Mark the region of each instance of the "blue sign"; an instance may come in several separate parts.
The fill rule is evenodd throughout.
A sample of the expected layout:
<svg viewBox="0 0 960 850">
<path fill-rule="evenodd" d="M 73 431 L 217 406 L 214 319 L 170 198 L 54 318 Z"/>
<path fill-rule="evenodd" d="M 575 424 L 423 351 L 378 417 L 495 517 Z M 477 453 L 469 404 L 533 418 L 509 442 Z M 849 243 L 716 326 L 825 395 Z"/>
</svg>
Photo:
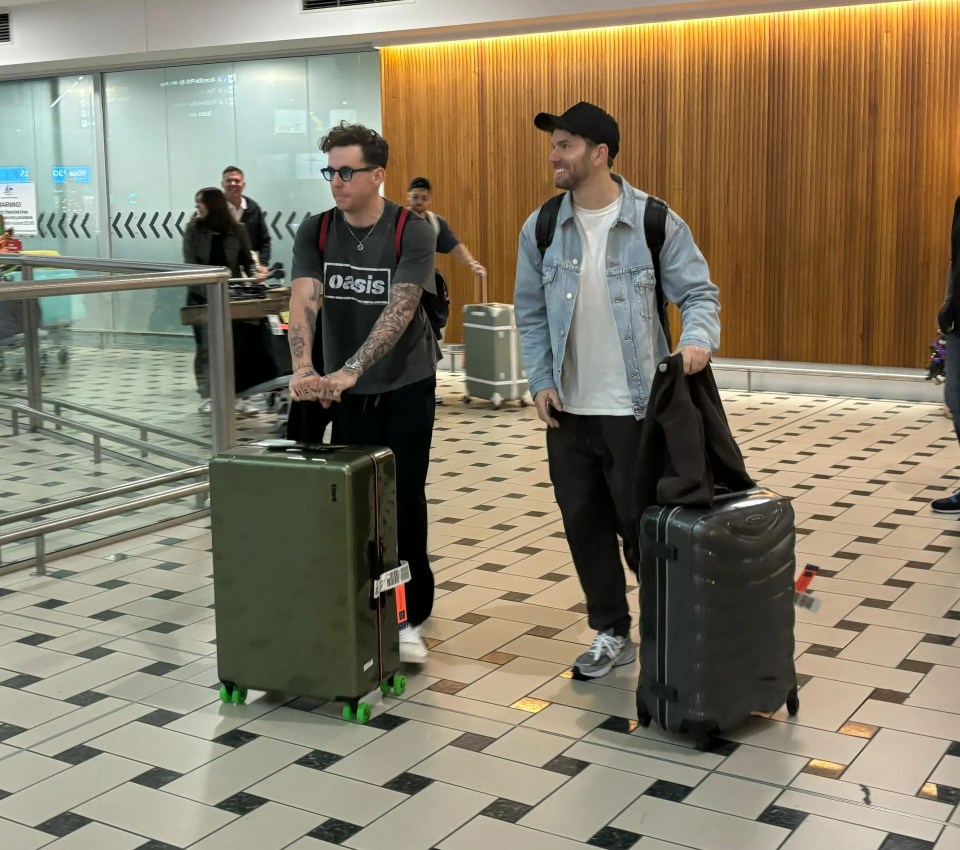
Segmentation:
<svg viewBox="0 0 960 850">
<path fill-rule="evenodd" d="M 52 168 L 52 177 L 54 183 L 63 183 L 68 182 L 83 183 L 87 183 L 91 182 L 91 168 L 87 166 L 60 166 Z"/>
<path fill-rule="evenodd" d="M 0 182 L 9 183 L 30 182 L 30 175 L 28 167 L 0 167 Z"/>
</svg>

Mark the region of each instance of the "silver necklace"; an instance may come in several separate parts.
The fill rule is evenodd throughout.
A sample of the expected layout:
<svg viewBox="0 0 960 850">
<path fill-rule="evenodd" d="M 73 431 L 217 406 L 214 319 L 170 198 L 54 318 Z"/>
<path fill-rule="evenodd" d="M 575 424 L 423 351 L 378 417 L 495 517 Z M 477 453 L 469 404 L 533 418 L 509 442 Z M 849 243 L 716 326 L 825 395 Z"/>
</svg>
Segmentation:
<svg viewBox="0 0 960 850">
<path fill-rule="evenodd" d="M 357 243 L 357 251 L 361 253 L 364 249 L 362 244 L 371 236 L 380 220 L 385 209 L 385 203 L 380 213 L 368 232 L 362 239 L 359 239 L 346 220 L 345 215 L 343 217 L 344 224 L 351 235 Z"/>
</svg>

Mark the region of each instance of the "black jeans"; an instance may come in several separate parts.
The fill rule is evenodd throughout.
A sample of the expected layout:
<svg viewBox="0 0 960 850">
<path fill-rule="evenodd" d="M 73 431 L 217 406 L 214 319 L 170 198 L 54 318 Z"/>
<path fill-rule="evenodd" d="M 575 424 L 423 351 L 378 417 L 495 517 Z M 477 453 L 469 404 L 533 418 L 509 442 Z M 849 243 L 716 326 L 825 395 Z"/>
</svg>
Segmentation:
<svg viewBox="0 0 960 850">
<path fill-rule="evenodd" d="M 396 458 L 398 546 L 400 560 L 409 561 L 411 579 L 406 588 L 407 615 L 411 625 L 419 625 L 431 616 L 434 599 L 434 578 L 428 557 L 426 484 L 435 415 L 436 376 L 390 392 L 377 395 L 356 395 L 346 392 L 341 403 L 334 403 L 333 442 L 343 444 L 383 446 L 392 450 Z"/>
<path fill-rule="evenodd" d="M 629 634 L 631 619 L 626 599 L 626 581 L 618 537 L 623 541 L 624 556 L 630 568 L 638 574 L 640 553 L 639 526 L 632 511 L 636 466 L 642 423 L 631 416 L 588 416 L 560 413 L 555 415 L 561 427 L 547 429 L 547 445 L 550 474 L 575 567 L 585 594 L 590 628 L 599 631 L 611 629 L 618 635 Z"/>
</svg>

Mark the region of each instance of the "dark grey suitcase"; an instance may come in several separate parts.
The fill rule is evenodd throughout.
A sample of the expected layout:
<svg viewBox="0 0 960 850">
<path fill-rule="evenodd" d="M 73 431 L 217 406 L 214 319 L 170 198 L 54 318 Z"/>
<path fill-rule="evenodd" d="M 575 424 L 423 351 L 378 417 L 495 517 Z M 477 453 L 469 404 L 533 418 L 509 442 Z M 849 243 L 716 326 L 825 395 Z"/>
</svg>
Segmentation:
<svg viewBox="0 0 960 850">
<path fill-rule="evenodd" d="M 638 722 L 646 727 L 654 718 L 664 730 L 694 734 L 699 749 L 709 748 L 713 734 L 735 728 L 753 712 L 774 712 L 785 703 L 792 716 L 799 710 L 794 659 L 795 525 L 791 502 L 761 487 L 746 492 L 717 498 L 713 508 L 650 507 L 642 515 L 641 612 L 641 668 L 637 693 Z"/>
</svg>

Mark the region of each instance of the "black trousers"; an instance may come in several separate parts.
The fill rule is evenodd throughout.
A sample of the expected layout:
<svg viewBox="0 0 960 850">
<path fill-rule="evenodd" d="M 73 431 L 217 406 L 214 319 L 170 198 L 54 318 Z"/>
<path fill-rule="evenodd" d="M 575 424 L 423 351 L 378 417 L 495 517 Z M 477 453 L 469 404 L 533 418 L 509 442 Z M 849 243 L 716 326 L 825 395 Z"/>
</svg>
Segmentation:
<svg viewBox="0 0 960 850">
<path fill-rule="evenodd" d="M 555 415 L 561 427 L 547 429 L 547 447 L 550 474 L 575 567 L 585 594 L 590 628 L 599 631 L 613 629 L 618 636 L 629 634 L 631 619 L 626 599 L 626 579 L 620 552 L 620 539 L 627 564 L 635 573 L 639 573 L 640 553 L 639 528 L 632 510 L 637 458 L 642 424 L 631 416 L 588 416 L 560 413 Z"/>
<path fill-rule="evenodd" d="M 346 392 L 341 403 L 334 403 L 333 442 L 341 444 L 384 446 L 392 450 L 396 458 L 398 543 L 399 558 L 409 562 L 411 579 L 406 588 L 407 615 L 411 625 L 419 625 L 431 616 L 434 599 L 434 578 L 428 557 L 426 484 L 435 415 L 436 376 L 390 392 L 378 395 L 354 395 Z"/>
</svg>

